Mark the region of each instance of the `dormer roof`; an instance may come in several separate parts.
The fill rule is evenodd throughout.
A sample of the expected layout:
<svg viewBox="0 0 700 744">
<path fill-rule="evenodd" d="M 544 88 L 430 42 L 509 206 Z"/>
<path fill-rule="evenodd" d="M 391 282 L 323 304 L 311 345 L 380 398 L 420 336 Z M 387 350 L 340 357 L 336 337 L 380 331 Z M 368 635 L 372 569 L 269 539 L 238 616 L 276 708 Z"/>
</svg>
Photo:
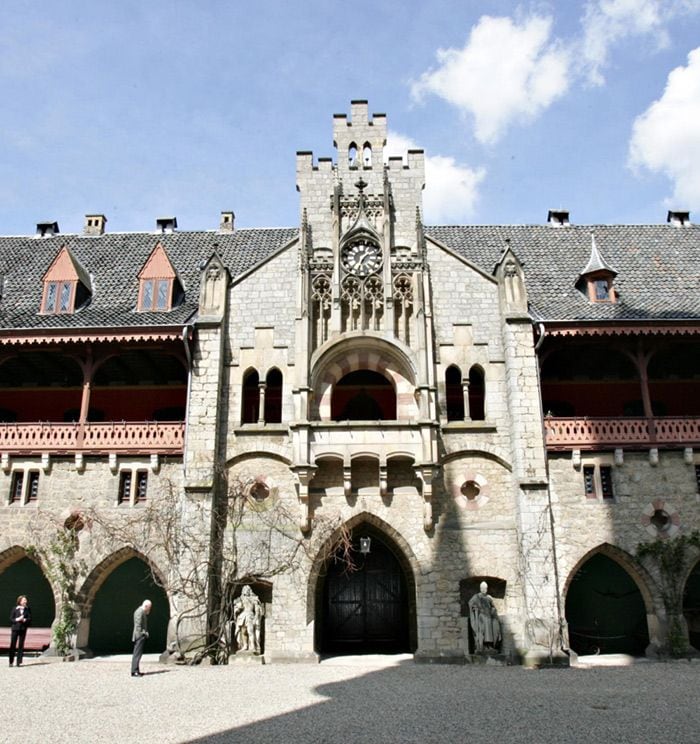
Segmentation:
<svg viewBox="0 0 700 744">
<path fill-rule="evenodd" d="M 90 275 L 73 254 L 67 246 L 63 246 L 50 265 L 46 272 L 42 277 L 42 281 L 79 281 L 88 291 L 92 291 L 90 277 Z"/>
<path fill-rule="evenodd" d="M 606 262 L 599 250 L 596 243 L 595 233 L 591 232 L 591 252 L 588 262 L 584 268 L 579 274 L 579 278 L 588 276 L 597 273 L 606 273 L 612 277 L 616 276 L 618 272 Z"/>
</svg>

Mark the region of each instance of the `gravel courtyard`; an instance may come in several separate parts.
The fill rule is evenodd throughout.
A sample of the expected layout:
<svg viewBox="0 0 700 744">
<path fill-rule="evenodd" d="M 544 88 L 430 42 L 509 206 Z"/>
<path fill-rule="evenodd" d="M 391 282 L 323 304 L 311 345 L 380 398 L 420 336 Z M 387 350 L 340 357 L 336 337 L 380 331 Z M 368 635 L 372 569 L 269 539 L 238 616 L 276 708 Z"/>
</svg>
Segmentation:
<svg viewBox="0 0 700 744">
<path fill-rule="evenodd" d="M 48 662 L 42 659 L 26 659 L 22 669 L 0 665 L 0 689 L 2 693 L 3 741 L 44 742 L 225 742 L 303 742 L 309 744 L 320 742 L 540 742 L 694 742 L 700 741 L 700 662 L 639 663 L 623 668 L 556 669 L 528 670 L 512 667 L 431 666 L 414 664 L 409 658 L 389 659 L 365 658 L 328 660 L 319 665 L 254 665 L 182 667 L 163 666 L 150 656 L 142 666 L 145 676 L 134 680 L 129 675 L 129 657 L 113 657 L 73 663 Z"/>
</svg>

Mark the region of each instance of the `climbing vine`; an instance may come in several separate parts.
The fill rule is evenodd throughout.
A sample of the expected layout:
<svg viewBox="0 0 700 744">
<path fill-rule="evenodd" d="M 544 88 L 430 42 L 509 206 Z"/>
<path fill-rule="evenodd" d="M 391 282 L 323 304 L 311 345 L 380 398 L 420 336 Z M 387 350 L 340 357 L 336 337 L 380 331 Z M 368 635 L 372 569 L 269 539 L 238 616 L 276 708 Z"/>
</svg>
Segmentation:
<svg viewBox="0 0 700 744">
<path fill-rule="evenodd" d="M 696 530 L 687 535 L 682 535 L 673 539 L 661 539 L 639 544 L 637 548 L 637 557 L 639 561 L 648 560 L 657 567 L 661 580 L 661 592 L 664 605 L 670 619 L 668 631 L 669 648 L 671 655 L 677 656 L 682 655 L 687 651 L 687 641 L 680 619 L 683 608 L 683 580 L 688 564 L 688 547 L 700 548 L 700 531 Z"/>
<path fill-rule="evenodd" d="M 40 562 L 51 584 L 58 589 L 60 596 L 60 613 L 53 625 L 52 636 L 54 647 L 58 655 L 65 656 L 75 648 L 75 639 L 78 617 L 76 598 L 78 581 L 85 571 L 84 561 L 76 560 L 76 554 L 79 548 L 78 532 L 84 525 L 79 516 L 54 529 L 48 542 L 31 546 L 26 550 L 29 555 Z"/>
</svg>

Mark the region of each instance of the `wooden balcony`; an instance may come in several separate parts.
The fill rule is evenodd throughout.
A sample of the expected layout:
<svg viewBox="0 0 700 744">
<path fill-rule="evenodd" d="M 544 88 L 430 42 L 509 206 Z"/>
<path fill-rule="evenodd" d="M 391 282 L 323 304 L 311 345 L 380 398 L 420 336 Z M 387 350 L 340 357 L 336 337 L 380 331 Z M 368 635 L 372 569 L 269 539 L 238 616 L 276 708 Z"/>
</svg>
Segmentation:
<svg viewBox="0 0 700 744">
<path fill-rule="evenodd" d="M 545 418 L 544 423 L 547 449 L 552 451 L 573 449 L 590 450 L 605 447 L 628 449 L 649 447 L 668 448 L 692 447 L 700 444 L 700 417 L 664 417 L 646 418 L 642 417 L 570 418 L 550 417 Z"/>
<path fill-rule="evenodd" d="M 32 422 L 28 423 L 0 423 L 0 453 L 13 455 L 52 454 L 71 454 L 79 452 L 86 454 L 148 454 L 181 455 L 183 451 L 185 422 L 108 422 L 77 424 L 79 423 Z"/>
</svg>

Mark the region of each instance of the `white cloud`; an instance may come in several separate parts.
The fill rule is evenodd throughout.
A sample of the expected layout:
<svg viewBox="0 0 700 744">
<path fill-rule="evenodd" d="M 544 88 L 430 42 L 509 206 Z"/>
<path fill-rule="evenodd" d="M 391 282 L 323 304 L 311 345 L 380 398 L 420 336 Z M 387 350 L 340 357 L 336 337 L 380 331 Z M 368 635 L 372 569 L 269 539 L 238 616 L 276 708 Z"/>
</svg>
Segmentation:
<svg viewBox="0 0 700 744">
<path fill-rule="evenodd" d="M 508 18 L 483 16 L 472 30 L 464 49 L 439 49 L 437 56 L 440 65 L 437 69 L 426 72 L 412 86 L 412 95 L 419 100 L 425 94 L 434 94 L 474 117 L 476 138 L 482 143 L 495 143 L 513 122 L 533 119 L 565 92 L 568 86 L 569 54 L 562 46 L 549 38 L 553 19 L 536 16 L 528 17 L 519 24 Z"/>
<path fill-rule="evenodd" d="M 438 156 L 425 156 L 426 185 L 423 196 L 424 218 L 427 222 L 437 223 L 458 221 L 472 214 L 479 195 L 478 190 L 480 184 L 485 177 L 486 171 L 482 168 L 473 169 L 457 163 L 452 157 Z M 408 149 L 417 149 L 416 144 L 410 139 L 397 133 L 389 133 L 384 151 L 385 158 L 392 156 L 405 156 Z"/>
<path fill-rule="evenodd" d="M 669 43 L 669 34 L 667 28 L 670 22 L 685 13 L 697 13 L 700 9 L 700 3 L 696 0 L 596 0 L 587 3 L 582 20 L 582 35 L 579 58 L 582 63 L 589 82 L 594 85 L 601 85 L 605 82 L 602 70 L 607 65 L 609 53 L 612 47 L 626 38 L 636 36 L 651 36 L 652 46 L 658 49 L 666 47 Z"/>
<path fill-rule="evenodd" d="M 700 47 L 689 53 L 687 66 L 674 69 L 669 75 L 663 95 L 634 121 L 628 160 L 633 168 L 645 168 L 656 173 L 663 173 L 674 182 L 674 191 L 670 205 L 679 208 L 700 209 L 700 99 Z"/>
</svg>

